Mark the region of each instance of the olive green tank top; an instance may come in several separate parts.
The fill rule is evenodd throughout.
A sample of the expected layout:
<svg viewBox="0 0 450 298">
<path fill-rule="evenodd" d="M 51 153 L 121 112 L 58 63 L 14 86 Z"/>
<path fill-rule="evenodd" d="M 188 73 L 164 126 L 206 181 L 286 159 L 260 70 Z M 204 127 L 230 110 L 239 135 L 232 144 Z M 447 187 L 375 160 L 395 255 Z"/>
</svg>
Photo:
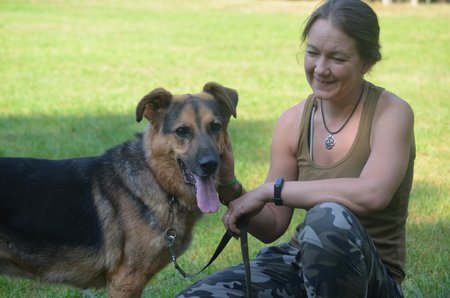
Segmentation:
<svg viewBox="0 0 450 298">
<path fill-rule="evenodd" d="M 370 136 L 373 118 L 378 100 L 383 89 L 366 81 L 364 93 L 365 101 L 356 137 L 352 146 L 345 156 L 335 164 L 328 166 L 319 166 L 310 159 L 308 140 L 309 123 L 315 99 L 311 94 L 306 100 L 301 122 L 299 143 L 297 156 L 298 166 L 298 180 L 303 181 L 338 178 L 354 178 L 359 177 L 369 157 L 371 151 L 370 144 Z M 415 153 L 415 145 L 413 141 L 411 146 L 409 164 L 405 175 L 401 183 L 395 192 L 388 206 L 379 212 L 363 217 L 358 217 L 361 223 L 371 237 L 383 262 L 389 269 L 397 281 L 401 283 L 405 276 L 405 258 L 406 254 L 405 239 L 405 226 L 407 215 L 409 196 L 412 184 Z M 291 244 L 298 247 L 297 234 L 300 224 L 295 234 L 292 238 Z"/>
</svg>

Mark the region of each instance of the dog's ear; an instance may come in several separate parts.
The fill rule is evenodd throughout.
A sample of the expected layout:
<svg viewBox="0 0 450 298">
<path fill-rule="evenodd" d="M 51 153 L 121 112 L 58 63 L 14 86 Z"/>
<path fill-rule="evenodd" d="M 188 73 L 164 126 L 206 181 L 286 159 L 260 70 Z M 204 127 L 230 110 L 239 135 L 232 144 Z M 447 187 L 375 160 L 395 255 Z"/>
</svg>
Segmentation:
<svg viewBox="0 0 450 298">
<path fill-rule="evenodd" d="M 236 90 L 229 88 L 223 86 L 217 83 L 213 82 L 208 82 L 203 86 L 203 91 L 208 93 L 212 95 L 228 112 L 230 116 L 232 115 L 236 119 L 236 109 L 238 102 L 238 94 Z"/>
<path fill-rule="evenodd" d="M 136 121 L 139 122 L 142 120 L 143 116 L 150 121 L 155 120 L 157 112 L 162 109 L 164 109 L 169 106 L 173 96 L 170 92 L 162 88 L 157 88 L 152 91 L 141 99 L 137 106 L 136 111 Z"/>
</svg>

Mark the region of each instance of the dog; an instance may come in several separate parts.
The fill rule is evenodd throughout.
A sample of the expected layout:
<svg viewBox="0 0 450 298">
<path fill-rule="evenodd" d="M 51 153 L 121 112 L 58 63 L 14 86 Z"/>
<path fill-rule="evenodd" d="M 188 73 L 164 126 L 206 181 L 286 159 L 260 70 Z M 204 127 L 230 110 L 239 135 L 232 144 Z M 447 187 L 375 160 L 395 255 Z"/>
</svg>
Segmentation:
<svg viewBox="0 0 450 298">
<path fill-rule="evenodd" d="M 29 278 L 48 283 L 60 283 L 83 289 L 107 287 L 109 297 L 140 297 L 148 281 L 172 260 L 165 233 L 169 229 L 176 231 L 175 251 L 178 256 L 188 249 L 194 224 L 203 214 L 216 212 L 220 206 L 215 187 L 223 153 L 229 137 L 227 127 L 231 116 L 236 117 L 237 91 L 209 81 L 198 94 L 173 95 L 163 88 L 155 89 L 141 99 L 136 108 L 136 119 L 138 123 L 145 117 L 150 123 L 143 133 L 137 134 L 135 139 L 123 143 L 99 156 L 57 160 L 9 157 L 0 158 L 0 274 L 14 277 Z"/>
</svg>

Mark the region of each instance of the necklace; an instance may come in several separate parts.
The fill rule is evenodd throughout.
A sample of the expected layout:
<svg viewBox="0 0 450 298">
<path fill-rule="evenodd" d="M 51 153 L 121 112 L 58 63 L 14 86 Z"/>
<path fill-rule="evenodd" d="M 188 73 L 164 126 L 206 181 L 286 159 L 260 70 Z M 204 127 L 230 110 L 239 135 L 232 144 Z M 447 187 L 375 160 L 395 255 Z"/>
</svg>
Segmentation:
<svg viewBox="0 0 450 298">
<path fill-rule="evenodd" d="M 329 134 L 326 138 L 325 141 L 325 146 L 327 150 L 331 150 L 335 146 L 336 142 L 334 135 L 340 132 L 346 125 L 347 124 L 354 113 L 361 100 L 364 88 L 364 84 L 361 88 L 361 91 L 358 100 L 349 116 L 347 118 L 342 126 L 337 130 L 333 132 L 328 129 L 324 116 L 322 100 L 320 101 L 321 107 L 321 113 L 323 122 L 326 130 Z"/>
</svg>

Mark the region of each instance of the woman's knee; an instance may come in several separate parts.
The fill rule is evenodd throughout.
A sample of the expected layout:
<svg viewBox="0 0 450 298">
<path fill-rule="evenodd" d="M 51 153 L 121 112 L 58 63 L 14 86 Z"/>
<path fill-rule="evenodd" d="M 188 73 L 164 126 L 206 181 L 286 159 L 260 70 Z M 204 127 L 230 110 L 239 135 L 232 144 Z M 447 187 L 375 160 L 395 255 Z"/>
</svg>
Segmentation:
<svg viewBox="0 0 450 298">
<path fill-rule="evenodd" d="M 355 232 L 354 229 L 359 230 L 359 223 L 356 217 L 345 207 L 337 203 L 330 202 L 326 202 L 317 205 L 310 209 L 307 213 L 299 235 L 299 243 L 308 243 L 325 249 L 330 246 L 335 247 L 337 243 L 341 243 L 343 241 L 353 240 Z"/>
</svg>

